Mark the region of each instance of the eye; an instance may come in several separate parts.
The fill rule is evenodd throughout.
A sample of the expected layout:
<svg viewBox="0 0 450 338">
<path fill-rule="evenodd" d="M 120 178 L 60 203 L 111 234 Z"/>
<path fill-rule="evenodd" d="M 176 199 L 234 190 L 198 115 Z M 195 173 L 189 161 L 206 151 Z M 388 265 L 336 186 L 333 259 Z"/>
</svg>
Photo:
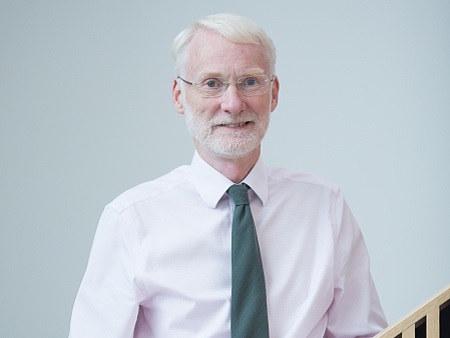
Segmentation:
<svg viewBox="0 0 450 338">
<path fill-rule="evenodd" d="M 239 85 L 243 88 L 250 88 L 259 86 L 261 83 L 260 79 L 257 77 L 246 77 L 242 79 L 239 81 Z"/>
<path fill-rule="evenodd" d="M 256 84 L 256 80 L 253 78 L 247 78 L 246 80 L 245 78 L 244 85 L 249 86 L 254 86 Z"/>
<path fill-rule="evenodd" d="M 204 87 L 209 89 L 218 88 L 222 86 L 223 86 L 223 81 L 219 80 L 221 79 L 216 79 L 212 78 L 214 79 L 208 79 L 202 82 L 202 84 Z"/>
</svg>

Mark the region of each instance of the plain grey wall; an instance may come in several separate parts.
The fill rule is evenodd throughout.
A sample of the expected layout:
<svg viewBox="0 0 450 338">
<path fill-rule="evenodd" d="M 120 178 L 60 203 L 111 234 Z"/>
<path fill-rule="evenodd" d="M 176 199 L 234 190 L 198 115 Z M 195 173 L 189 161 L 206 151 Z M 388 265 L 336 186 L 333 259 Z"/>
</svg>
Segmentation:
<svg viewBox="0 0 450 338">
<path fill-rule="evenodd" d="M 171 101 L 172 63 L 169 54 L 170 42 L 177 32 L 199 17 L 218 12 L 232 12 L 248 16 L 263 25 L 278 47 L 278 73 L 281 83 L 281 98 L 263 147 L 265 163 L 315 172 L 332 180 L 342 187 L 364 233 L 371 255 L 373 273 L 389 322 L 395 321 L 450 283 L 450 214 L 450 1 L 383 0 L 379 1 L 307 1 L 283 0 L 265 3 L 260 0 L 218 2 L 206 1 L 49 1 L 1 0 L 0 8 L 1 205 L 1 268 L 0 337 L 63 337 L 67 335 L 72 304 L 83 274 L 99 216 L 105 204 L 127 188 L 160 175 L 179 165 L 189 163 L 194 150 L 185 129 L 183 117 L 174 112 Z"/>
</svg>

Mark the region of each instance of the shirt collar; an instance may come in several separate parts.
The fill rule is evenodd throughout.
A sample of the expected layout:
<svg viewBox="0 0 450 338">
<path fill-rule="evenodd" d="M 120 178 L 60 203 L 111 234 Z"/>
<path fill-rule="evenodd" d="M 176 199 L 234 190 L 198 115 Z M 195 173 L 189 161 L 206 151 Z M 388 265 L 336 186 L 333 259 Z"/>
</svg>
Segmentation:
<svg viewBox="0 0 450 338">
<path fill-rule="evenodd" d="M 228 188 L 234 183 L 212 167 L 201 158 L 197 152 L 195 152 L 191 165 L 193 181 L 201 197 L 208 206 L 212 208 L 216 207 L 219 201 L 225 193 Z M 268 197 L 268 184 L 263 162 L 261 158 L 259 158 L 255 165 L 245 179 L 240 183 L 245 183 L 251 187 L 251 188 L 259 198 L 264 206 Z"/>
</svg>

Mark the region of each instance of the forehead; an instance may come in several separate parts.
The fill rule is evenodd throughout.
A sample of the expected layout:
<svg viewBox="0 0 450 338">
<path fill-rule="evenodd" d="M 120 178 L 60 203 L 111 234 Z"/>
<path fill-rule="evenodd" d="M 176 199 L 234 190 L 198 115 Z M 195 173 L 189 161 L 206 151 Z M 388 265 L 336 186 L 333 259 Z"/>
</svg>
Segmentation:
<svg viewBox="0 0 450 338">
<path fill-rule="evenodd" d="M 267 54 L 264 48 L 260 45 L 232 42 L 219 34 L 208 30 L 200 29 L 194 35 L 187 50 L 186 71 L 188 76 L 198 76 L 204 74 L 212 73 L 228 77 L 237 76 L 242 74 L 252 72 L 263 73 L 269 76 L 269 63 Z"/>
</svg>

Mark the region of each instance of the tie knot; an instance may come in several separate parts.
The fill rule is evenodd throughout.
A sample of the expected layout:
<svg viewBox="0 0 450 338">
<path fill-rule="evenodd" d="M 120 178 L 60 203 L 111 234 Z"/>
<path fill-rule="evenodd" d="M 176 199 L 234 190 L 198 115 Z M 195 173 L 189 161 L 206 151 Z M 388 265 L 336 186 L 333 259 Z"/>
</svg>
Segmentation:
<svg viewBox="0 0 450 338">
<path fill-rule="evenodd" d="M 244 184 L 240 184 L 242 185 L 232 185 L 227 191 L 227 192 L 237 207 L 238 204 L 239 205 L 249 204 L 248 191 L 249 187 Z"/>
</svg>

